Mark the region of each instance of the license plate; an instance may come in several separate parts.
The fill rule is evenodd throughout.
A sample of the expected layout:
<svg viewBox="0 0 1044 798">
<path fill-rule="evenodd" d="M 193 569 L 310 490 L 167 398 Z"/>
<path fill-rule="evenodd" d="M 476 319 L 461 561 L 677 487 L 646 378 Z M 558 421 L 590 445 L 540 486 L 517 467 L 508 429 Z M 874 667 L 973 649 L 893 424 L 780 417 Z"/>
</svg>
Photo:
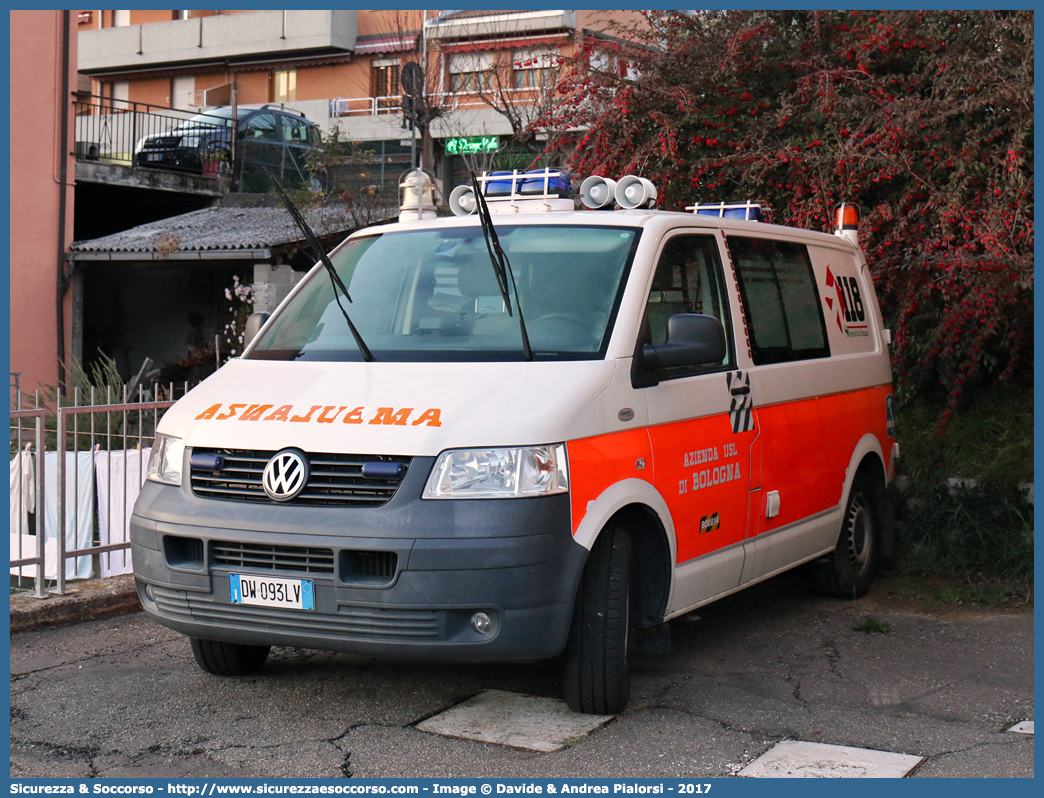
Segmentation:
<svg viewBox="0 0 1044 798">
<path fill-rule="evenodd" d="M 150 153 L 146 155 L 146 161 L 158 161 L 163 159 L 164 155 L 161 153 Z"/>
<path fill-rule="evenodd" d="M 274 607 L 287 609 L 314 610 L 314 588 L 312 579 L 292 579 L 249 575 L 229 574 L 231 603 L 257 606 Z"/>
</svg>

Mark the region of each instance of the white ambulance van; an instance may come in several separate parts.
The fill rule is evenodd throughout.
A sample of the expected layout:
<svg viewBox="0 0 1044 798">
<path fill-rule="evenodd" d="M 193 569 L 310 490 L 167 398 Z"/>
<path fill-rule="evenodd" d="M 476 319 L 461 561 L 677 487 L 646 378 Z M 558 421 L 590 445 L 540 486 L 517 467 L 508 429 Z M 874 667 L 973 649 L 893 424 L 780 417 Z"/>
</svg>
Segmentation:
<svg viewBox="0 0 1044 798">
<path fill-rule="evenodd" d="M 865 258 L 848 229 L 832 235 L 763 223 L 756 206 L 694 206 L 689 213 L 651 210 L 656 190 L 643 178 L 587 178 L 578 190 L 586 209 L 576 210 L 568 175 L 546 172 L 485 176 L 450 196 L 455 216 L 435 217 L 421 171 L 412 173 L 400 222 L 354 232 L 299 283 L 242 353 L 171 408 L 163 418 L 131 526 L 133 562 L 141 604 L 156 621 L 188 636 L 198 665 L 214 675 L 240 675 L 261 669 L 272 645 L 312 648 L 391 658 L 478 661 L 536 660 L 564 655 L 564 697 L 576 712 L 619 713 L 629 700 L 628 653 L 666 649 L 670 619 L 806 562 L 819 589 L 838 597 L 860 597 L 892 543 L 891 487 L 897 454 L 888 343 Z"/>
</svg>

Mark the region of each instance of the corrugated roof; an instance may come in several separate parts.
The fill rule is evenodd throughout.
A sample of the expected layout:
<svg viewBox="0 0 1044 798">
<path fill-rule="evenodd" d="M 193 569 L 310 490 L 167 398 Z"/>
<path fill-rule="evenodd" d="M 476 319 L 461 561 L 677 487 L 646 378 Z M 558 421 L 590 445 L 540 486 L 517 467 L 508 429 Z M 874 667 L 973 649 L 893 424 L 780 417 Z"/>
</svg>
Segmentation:
<svg viewBox="0 0 1044 798">
<path fill-rule="evenodd" d="M 266 249 L 303 241 L 304 237 L 284 207 L 211 207 L 143 225 L 96 239 L 74 242 L 70 248 L 72 253 L 142 253 L 171 255 L 178 252 L 212 252 L 218 260 L 223 252 Z M 337 234 L 346 235 L 354 226 L 342 205 L 330 205 L 319 208 L 307 208 L 302 214 L 317 236 Z"/>
</svg>

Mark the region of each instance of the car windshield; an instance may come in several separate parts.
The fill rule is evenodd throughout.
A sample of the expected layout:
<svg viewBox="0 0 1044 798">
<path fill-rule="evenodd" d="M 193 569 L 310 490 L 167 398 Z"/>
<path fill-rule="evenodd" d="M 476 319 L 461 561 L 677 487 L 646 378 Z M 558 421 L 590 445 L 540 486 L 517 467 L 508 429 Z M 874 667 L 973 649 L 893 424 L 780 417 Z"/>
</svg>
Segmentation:
<svg viewBox="0 0 1044 798">
<path fill-rule="evenodd" d="M 513 290 L 511 316 L 501 295 L 480 226 L 381 233 L 349 240 L 330 256 L 353 301 L 340 300 L 377 360 L 404 361 L 486 361 L 523 359 L 522 342 Z M 584 360 L 604 357 L 640 231 L 634 228 L 568 225 L 497 225 L 497 233 L 512 267 L 535 360 Z M 330 276 L 321 268 L 312 272 L 294 298 L 280 310 L 246 357 L 258 359 L 321 361 L 350 361 L 363 359 L 334 297 Z"/>
<path fill-rule="evenodd" d="M 221 127 L 231 127 L 231 123 L 232 108 L 219 108 L 211 111 L 193 116 L 186 122 L 177 129 L 182 130 Z"/>
<path fill-rule="evenodd" d="M 232 107 L 220 107 L 197 115 L 192 117 L 192 121 L 205 122 L 213 122 L 215 117 L 220 117 L 226 119 L 231 119 L 233 112 Z M 240 116 L 249 111 L 248 109 L 240 108 Z"/>
</svg>

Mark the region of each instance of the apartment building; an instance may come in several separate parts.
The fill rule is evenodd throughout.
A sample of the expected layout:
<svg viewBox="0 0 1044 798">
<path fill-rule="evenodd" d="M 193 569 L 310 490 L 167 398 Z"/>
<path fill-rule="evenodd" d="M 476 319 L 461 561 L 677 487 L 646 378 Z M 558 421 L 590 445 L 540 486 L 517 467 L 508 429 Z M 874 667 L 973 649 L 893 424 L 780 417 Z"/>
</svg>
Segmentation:
<svg viewBox="0 0 1044 798">
<path fill-rule="evenodd" d="M 551 132 L 530 127 L 554 97 L 561 57 L 573 54 L 584 37 L 612 37 L 612 23 L 634 19 L 634 12 L 551 10 L 160 10 L 12 11 L 11 88 L 16 107 L 33 109 L 34 126 L 12 125 L 11 366 L 24 390 L 60 382 L 64 363 L 91 359 L 100 350 L 116 359 L 121 371 L 133 376 L 146 355 L 160 365 L 215 337 L 225 323 L 224 291 L 236 274 L 273 302 L 286 292 L 302 264 L 290 264 L 288 254 L 298 248 L 294 232 L 264 229 L 264 210 L 246 209 L 200 214 L 217 203 L 228 205 L 226 181 L 109 164 L 91 155 L 92 140 L 83 140 L 81 121 L 115 129 L 158 111 L 185 116 L 219 107 L 275 103 L 301 112 L 324 131 L 357 142 L 352 165 L 360 179 L 393 197 L 401 175 L 417 162 L 433 173 L 445 196 L 473 170 L 524 167 L 538 159 Z M 220 228 L 233 215 L 237 229 L 261 230 L 253 241 L 194 248 L 185 231 L 212 217 Z M 143 131 L 124 132 L 122 149 L 129 152 Z M 151 302 L 162 296 L 165 316 L 160 324 Z M 166 243 L 178 238 L 180 251 L 165 255 Z M 132 102 L 148 108 L 148 113 L 128 112 Z"/>
<path fill-rule="evenodd" d="M 200 112 L 217 106 L 274 103 L 301 111 L 328 135 L 339 129 L 342 137 L 361 143 L 358 149 L 375 183 L 387 185 L 418 160 L 439 179 L 459 177 L 477 165 L 474 156 L 487 156 L 479 166 L 490 165 L 493 151 L 499 151 L 503 165 L 527 165 L 541 149 L 545 132 L 529 128 L 553 99 L 561 57 L 573 54 L 582 35 L 606 35 L 614 23 L 632 19 L 634 12 L 556 10 L 498 11 L 338 10 L 176 11 L 147 10 L 79 12 L 79 69 L 94 96 Z M 415 131 L 403 122 L 403 75 L 414 93 Z"/>
<path fill-rule="evenodd" d="M 11 59 L 10 63 L 11 109 L 10 138 L 10 220 L 9 255 L 10 299 L 9 314 L 11 386 L 30 394 L 61 379 L 60 363 L 75 354 L 73 295 L 77 287 L 75 275 L 68 274 L 65 253 L 73 238 L 72 207 L 75 162 L 68 146 L 73 137 L 71 92 L 76 86 L 76 14 L 57 10 L 14 10 L 10 12 Z"/>
</svg>

